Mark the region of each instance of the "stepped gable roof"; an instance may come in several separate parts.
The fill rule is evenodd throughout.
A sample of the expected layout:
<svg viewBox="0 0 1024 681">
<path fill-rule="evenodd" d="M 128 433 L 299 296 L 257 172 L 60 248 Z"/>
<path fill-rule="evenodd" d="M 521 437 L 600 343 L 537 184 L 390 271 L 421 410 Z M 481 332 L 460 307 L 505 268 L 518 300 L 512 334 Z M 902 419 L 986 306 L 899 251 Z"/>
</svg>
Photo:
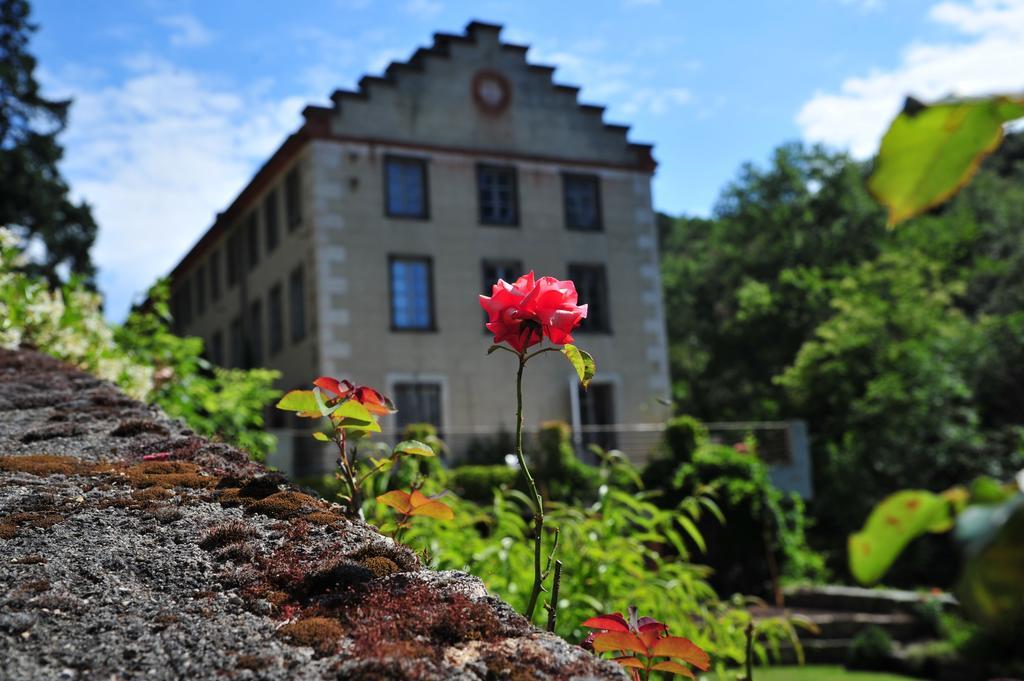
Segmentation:
<svg viewBox="0 0 1024 681">
<path fill-rule="evenodd" d="M 554 149 L 566 161 L 625 167 L 653 171 L 656 165 L 651 155 L 652 145 L 628 141 L 629 126 L 603 122 L 604 107 L 578 101 L 579 87 L 554 83 L 555 67 L 526 61 L 526 46 L 500 42 L 501 25 L 470 22 L 464 34 L 435 33 L 432 46 L 418 48 L 407 61 L 392 61 L 382 76 L 364 76 L 354 90 L 338 89 L 331 96 L 333 109 L 317 108 L 306 111 L 315 116 L 332 118 L 334 135 L 355 137 L 376 133 L 382 143 L 418 139 L 429 129 L 431 142 L 427 147 L 443 146 L 444 126 L 430 128 L 421 122 L 418 129 L 403 130 L 403 119 L 386 116 L 397 109 L 394 104 L 414 104 L 413 118 L 420 120 L 429 118 L 431 107 L 436 107 L 438 119 L 452 116 L 452 103 L 469 99 L 469 82 L 450 84 L 443 79 L 464 75 L 457 69 L 443 69 L 444 62 L 462 61 L 472 70 L 493 71 L 512 81 L 512 108 L 516 102 L 516 90 L 526 90 L 527 104 L 510 119 L 532 115 L 537 120 L 524 127 L 536 134 L 536 123 L 555 128 L 560 136 L 554 144 L 542 136 L 532 151 L 529 137 L 520 134 L 501 139 L 511 126 L 502 126 L 500 119 L 482 128 L 471 150 L 505 152 L 520 156 L 547 157 Z M 573 147 L 573 132 L 600 136 L 591 144 L 602 148 Z M 452 126 L 454 137 L 451 146 L 458 147 L 466 131 Z M 365 111 L 367 121 L 350 120 L 349 111 L 357 115 Z M 384 100 L 378 108 L 372 105 L 376 96 Z"/>
<path fill-rule="evenodd" d="M 620 668 L 531 625 L 469 574 L 424 570 L 414 553 L 362 522 L 345 519 L 333 505 L 291 485 L 231 446 L 201 438 L 157 409 L 130 399 L 109 384 L 34 351 L 0 350 L 0 662 L 0 679 L 102 678 L 419 679 L 626 679 Z"/>
<path fill-rule="evenodd" d="M 463 34 L 435 33 L 432 46 L 418 48 L 406 62 L 392 62 L 381 76 L 364 75 L 355 90 L 335 90 L 330 98 L 332 106 L 310 105 L 303 109 L 303 123 L 256 172 L 254 177 L 172 270 L 172 278 L 190 266 L 253 207 L 256 199 L 294 160 L 308 142 L 320 139 L 363 142 L 426 151 L 482 154 L 515 160 L 564 163 L 568 165 L 616 168 L 653 173 L 657 165 L 652 153 L 653 145 L 628 141 L 629 126 L 603 122 L 604 106 L 578 102 L 579 87 L 553 82 L 555 66 L 529 63 L 526 59 L 527 46 L 500 42 L 501 25 L 471 21 Z M 443 140 L 443 125 L 428 134 L 400 134 L 406 121 L 389 119 L 379 114 L 396 111 L 398 106 L 376 106 L 383 97 L 399 95 L 414 79 L 426 76 L 432 62 L 440 64 L 471 56 L 474 49 L 476 58 L 484 55 L 508 77 L 525 72 L 532 94 L 538 94 L 546 107 L 521 109 L 516 115 L 532 115 L 532 121 L 520 127 L 530 131 L 549 128 L 549 137 L 536 140 L 531 146 L 500 120 L 482 125 L 478 131 L 478 143 L 467 149 L 460 140 Z M 550 150 L 562 148 L 562 141 L 575 139 L 583 141 L 580 152 L 552 154 Z M 366 113 L 358 120 L 350 120 L 349 114 L 362 107 Z M 439 117 L 451 116 L 450 110 L 442 112 Z M 543 97 L 543 90 L 549 91 L 550 97 Z M 465 87 L 458 91 L 468 97 Z M 556 118 L 562 125 L 551 125 Z M 595 135 L 601 144 L 593 144 Z"/>
</svg>

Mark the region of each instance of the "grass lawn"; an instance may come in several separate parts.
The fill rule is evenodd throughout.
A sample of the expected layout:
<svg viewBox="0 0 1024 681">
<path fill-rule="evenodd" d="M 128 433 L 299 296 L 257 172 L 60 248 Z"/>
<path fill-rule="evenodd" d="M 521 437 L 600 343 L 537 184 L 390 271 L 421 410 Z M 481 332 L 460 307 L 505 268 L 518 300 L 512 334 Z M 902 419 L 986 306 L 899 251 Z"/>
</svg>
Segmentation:
<svg viewBox="0 0 1024 681">
<path fill-rule="evenodd" d="M 907 677 L 888 673 L 849 671 L 840 666 L 790 666 L 782 667 L 754 668 L 754 681 L 911 681 L 911 677 Z"/>
</svg>

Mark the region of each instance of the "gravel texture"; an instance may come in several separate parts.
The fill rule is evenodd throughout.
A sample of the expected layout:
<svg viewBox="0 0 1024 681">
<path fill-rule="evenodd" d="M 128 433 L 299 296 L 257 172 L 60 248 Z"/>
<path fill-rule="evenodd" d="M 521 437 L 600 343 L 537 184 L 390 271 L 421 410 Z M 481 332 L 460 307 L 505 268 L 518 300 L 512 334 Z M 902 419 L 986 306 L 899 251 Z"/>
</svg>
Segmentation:
<svg viewBox="0 0 1024 681">
<path fill-rule="evenodd" d="M 380 535 L 371 526 L 342 518 L 339 508 L 298 491 L 233 448 L 198 437 L 158 410 L 127 398 L 110 385 L 33 351 L 0 351 L 0 679 L 322 679 L 626 679 L 620 668 L 529 624 L 469 574 L 424 570 L 410 550 Z"/>
</svg>

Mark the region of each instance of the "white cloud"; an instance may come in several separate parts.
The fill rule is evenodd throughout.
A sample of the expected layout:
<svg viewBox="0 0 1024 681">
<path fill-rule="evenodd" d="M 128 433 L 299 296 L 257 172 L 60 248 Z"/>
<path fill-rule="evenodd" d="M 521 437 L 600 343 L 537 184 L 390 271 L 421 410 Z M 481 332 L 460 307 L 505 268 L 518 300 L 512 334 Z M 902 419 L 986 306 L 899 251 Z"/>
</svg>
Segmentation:
<svg viewBox="0 0 1024 681">
<path fill-rule="evenodd" d="M 581 101 L 608 105 L 612 118 L 619 116 L 632 117 L 638 114 L 664 115 L 677 108 L 693 102 L 694 97 L 690 89 L 677 85 L 652 82 L 655 75 L 650 69 L 626 58 L 606 60 L 591 54 L 590 41 L 582 41 L 567 48 L 548 51 L 542 46 L 531 47 L 529 61 L 556 66 L 555 82 L 582 86 Z"/>
<path fill-rule="evenodd" d="M 84 84 L 61 73 L 46 78 L 47 89 L 54 95 L 74 97 L 68 130 L 62 138 L 67 151 L 62 168 L 78 196 L 88 201 L 101 228 L 92 256 L 101 270 L 100 283 L 107 297 L 107 314 L 115 319 L 122 318 L 133 295 L 143 291 L 159 273 L 166 273 L 212 223 L 215 211 L 226 208 L 254 170 L 300 122 L 299 113 L 305 102 L 300 98 L 271 99 L 265 95 L 265 84 L 243 91 L 154 57 L 136 57 L 130 71 L 118 83 Z"/>
<path fill-rule="evenodd" d="M 850 77 L 843 82 L 838 93 L 819 92 L 798 112 L 797 121 L 806 139 L 849 149 L 855 156 L 866 157 L 873 154 L 890 120 L 899 110 L 905 96 L 909 94 L 926 101 L 953 95 L 961 96 L 1024 91 L 1024 73 L 1018 65 L 1024 64 L 1024 0 L 966 0 L 962 2 L 945 1 L 932 5 L 928 18 L 960 33 L 960 40 L 950 42 L 914 43 L 904 50 L 900 65 L 888 70 L 879 69 L 862 76 Z"/>
<path fill-rule="evenodd" d="M 653 88 L 643 87 L 633 89 L 627 93 L 621 105 L 622 112 L 629 116 L 642 112 L 646 112 L 658 116 L 666 114 L 681 106 L 689 105 L 693 99 L 691 92 L 687 89 L 682 87 L 664 88 Z"/>
<path fill-rule="evenodd" d="M 213 38 L 213 33 L 202 24 L 195 16 L 188 14 L 177 14 L 162 17 L 158 19 L 159 23 L 171 29 L 170 42 L 174 47 L 199 47 L 209 44 Z"/>
</svg>

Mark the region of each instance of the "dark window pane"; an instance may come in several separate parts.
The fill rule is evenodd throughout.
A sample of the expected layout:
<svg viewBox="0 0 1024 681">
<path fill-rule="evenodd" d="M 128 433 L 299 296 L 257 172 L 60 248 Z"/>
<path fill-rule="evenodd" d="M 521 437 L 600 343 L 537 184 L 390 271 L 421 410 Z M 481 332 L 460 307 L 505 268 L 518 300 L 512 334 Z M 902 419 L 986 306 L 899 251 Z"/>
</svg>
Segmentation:
<svg viewBox="0 0 1024 681">
<path fill-rule="evenodd" d="M 428 423 L 435 426 L 440 431 L 442 423 L 441 385 L 437 383 L 423 382 L 404 382 L 394 384 L 394 393 L 395 405 L 398 410 L 397 415 L 397 426 L 400 433 L 406 426 L 416 423 Z"/>
<path fill-rule="evenodd" d="M 221 292 L 220 259 L 220 250 L 212 252 L 209 262 L 209 274 L 210 280 L 211 300 L 215 301 L 219 300 Z"/>
<path fill-rule="evenodd" d="M 283 349 L 283 308 L 282 289 L 279 283 L 270 290 L 268 302 L 269 324 L 269 352 L 271 356 L 275 355 Z"/>
<path fill-rule="evenodd" d="M 246 224 L 248 265 L 250 270 L 256 267 L 260 260 L 260 251 L 257 214 L 253 212 L 249 217 Z"/>
<path fill-rule="evenodd" d="M 598 231 L 602 229 L 601 219 L 599 181 L 597 176 L 568 174 L 563 176 L 564 203 L 566 224 L 569 229 L 588 231 Z"/>
<path fill-rule="evenodd" d="M 300 179 L 298 167 L 296 167 L 286 175 L 285 186 L 285 193 L 286 215 L 289 231 L 295 230 L 302 221 L 301 201 L 300 192 Z"/>
<path fill-rule="evenodd" d="M 306 321 L 304 279 L 304 273 L 301 266 L 292 271 L 289 277 L 289 304 L 290 328 L 290 336 L 293 343 L 303 340 L 306 334 Z"/>
<path fill-rule="evenodd" d="M 385 172 L 387 213 L 392 216 L 424 218 L 427 216 L 426 165 L 424 161 L 416 159 L 387 158 Z"/>
<path fill-rule="evenodd" d="M 205 313 L 206 305 L 206 294 L 207 268 L 205 263 L 198 268 L 195 280 L 196 293 L 197 318 Z"/>
<path fill-rule="evenodd" d="M 269 192 L 264 201 L 263 208 L 263 216 L 265 228 L 265 233 L 266 249 L 268 254 L 277 248 L 279 240 L 278 208 L 277 193 L 276 189 Z"/>
<path fill-rule="evenodd" d="M 521 261 L 508 259 L 509 260 L 484 260 L 482 264 L 483 280 L 483 291 L 485 295 L 490 295 L 493 286 L 500 278 L 510 283 L 514 282 L 523 274 Z"/>
<path fill-rule="evenodd" d="M 242 330 L 242 320 L 238 317 L 234 317 L 230 323 L 229 330 L 229 339 L 231 356 L 230 359 L 230 365 L 234 368 L 243 368 L 245 363 L 244 360 L 244 340 Z"/>
<path fill-rule="evenodd" d="M 480 222 L 485 224 L 514 225 L 518 223 L 516 170 L 511 167 L 504 167 L 482 165 L 478 167 L 478 195 L 480 214 Z"/>
<path fill-rule="evenodd" d="M 210 359 L 215 365 L 223 366 L 224 362 L 224 340 L 222 331 L 218 331 L 213 334 L 211 340 L 210 347 L 208 351 Z"/>
<path fill-rule="evenodd" d="M 231 287 L 238 283 L 241 269 L 241 254 L 242 248 L 241 237 L 239 231 L 235 229 L 228 239 L 227 248 L 227 286 Z"/>
<path fill-rule="evenodd" d="M 579 330 L 585 332 L 610 332 L 610 311 L 607 292 L 607 282 L 605 269 L 604 265 L 580 264 L 569 264 L 569 279 L 573 281 L 577 289 L 579 304 L 588 304 L 588 315 L 579 326 Z"/>
<path fill-rule="evenodd" d="M 251 303 L 249 312 L 248 349 L 248 361 L 247 366 L 251 367 L 263 365 L 263 327 L 262 306 L 260 301 L 256 300 Z"/>
<path fill-rule="evenodd" d="M 605 449 L 614 449 L 616 445 L 614 402 L 614 392 L 613 385 L 608 383 L 591 383 L 588 389 L 578 388 L 581 426 L 583 426 L 583 441 L 585 445 L 596 444 Z"/>
<path fill-rule="evenodd" d="M 392 327 L 396 329 L 434 329 L 431 282 L 431 261 L 425 258 L 393 258 L 390 263 L 391 295 L 391 315 Z"/>
<path fill-rule="evenodd" d="M 179 317 L 180 325 L 182 332 L 191 322 L 192 318 L 191 292 L 189 282 L 185 280 L 180 287 L 178 293 L 178 309 L 177 313 Z"/>
</svg>

